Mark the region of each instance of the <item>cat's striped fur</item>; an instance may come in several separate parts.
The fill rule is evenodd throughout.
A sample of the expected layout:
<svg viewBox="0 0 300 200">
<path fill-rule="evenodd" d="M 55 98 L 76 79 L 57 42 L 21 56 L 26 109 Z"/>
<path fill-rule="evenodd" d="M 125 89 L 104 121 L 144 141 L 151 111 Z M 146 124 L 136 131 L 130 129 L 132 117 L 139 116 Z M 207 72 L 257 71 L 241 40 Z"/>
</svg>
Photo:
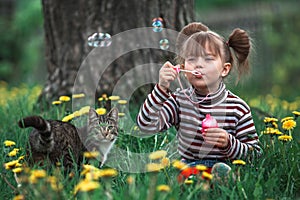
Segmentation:
<svg viewBox="0 0 300 200">
<path fill-rule="evenodd" d="M 88 151 L 98 151 L 101 155 L 101 166 L 103 165 L 111 148 L 116 140 L 118 133 L 118 110 L 114 108 L 106 115 L 98 116 L 94 109 L 90 109 L 88 115 L 88 121 L 86 126 L 79 128 L 70 123 L 57 120 L 46 120 L 39 116 L 32 116 L 26 117 L 18 122 L 19 127 L 24 128 L 33 127 L 33 129 L 29 136 L 29 145 L 27 149 L 27 154 L 29 158 L 29 162 L 32 164 L 37 163 L 42 165 L 50 161 L 51 164 L 55 164 L 62 161 L 62 165 L 68 169 L 74 166 L 74 164 L 79 165 L 83 159 L 83 152 Z"/>
</svg>

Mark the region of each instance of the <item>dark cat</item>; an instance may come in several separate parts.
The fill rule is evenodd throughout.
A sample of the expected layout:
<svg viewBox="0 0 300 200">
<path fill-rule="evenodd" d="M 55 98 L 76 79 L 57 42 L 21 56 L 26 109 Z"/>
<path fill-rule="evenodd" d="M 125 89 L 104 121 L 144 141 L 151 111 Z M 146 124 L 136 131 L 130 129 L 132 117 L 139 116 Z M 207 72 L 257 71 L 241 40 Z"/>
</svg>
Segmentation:
<svg viewBox="0 0 300 200">
<path fill-rule="evenodd" d="M 27 154 L 30 158 L 29 163 L 33 164 L 34 163 L 44 164 L 45 161 L 50 161 L 52 165 L 63 160 L 63 166 L 68 169 L 74 167 L 74 162 L 78 165 L 83 161 L 83 152 L 88 151 L 99 151 L 101 158 L 101 166 L 103 165 L 111 148 L 116 140 L 118 133 L 118 110 L 114 107 L 108 114 L 99 116 L 94 109 L 90 109 L 88 115 L 87 125 L 81 128 L 77 128 L 73 124 L 56 120 L 46 120 L 39 116 L 30 116 L 23 119 L 18 122 L 19 127 L 23 128 L 32 127 L 34 128 L 29 137 L 29 145 L 27 149 Z"/>
</svg>

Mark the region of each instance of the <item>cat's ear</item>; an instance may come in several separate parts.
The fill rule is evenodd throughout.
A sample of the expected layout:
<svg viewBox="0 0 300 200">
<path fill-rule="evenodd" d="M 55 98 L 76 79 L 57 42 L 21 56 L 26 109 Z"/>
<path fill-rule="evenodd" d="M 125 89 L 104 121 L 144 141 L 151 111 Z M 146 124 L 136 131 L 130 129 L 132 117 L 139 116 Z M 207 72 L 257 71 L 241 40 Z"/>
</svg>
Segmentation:
<svg viewBox="0 0 300 200">
<path fill-rule="evenodd" d="M 114 119 L 117 123 L 118 119 L 118 114 L 119 112 L 117 108 L 115 107 L 113 107 L 107 115 L 109 118 Z"/>
<path fill-rule="evenodd" d="M 95 120 L 96 119 L 98 119 L 98 115 L 96 111 L 92 108 L 91 107 L 89 111 L 88 118 L 89 122 L 91 122 Z"/>
</svg>

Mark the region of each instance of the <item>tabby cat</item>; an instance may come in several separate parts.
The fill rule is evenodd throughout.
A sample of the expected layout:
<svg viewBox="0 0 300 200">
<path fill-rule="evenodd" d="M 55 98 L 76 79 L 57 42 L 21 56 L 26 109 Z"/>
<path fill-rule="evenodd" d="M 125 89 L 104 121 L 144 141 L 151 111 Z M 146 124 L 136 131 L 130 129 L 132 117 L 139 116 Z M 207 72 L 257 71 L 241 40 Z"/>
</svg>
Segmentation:
<svg viewBox="0 0 300 200">
<path fill-rule="evenodd" d="M 118 133 L 118 110 L 114 108 L 106 115 L 98 115 L 95 110 L 91 108 L 89 111 L 88 116 L 87 125 L 83 127 L 79 128 L 70 123 L 57 120 L 46 120 L 39 116 L 30 116 L 23 119 L 18 122 L 19 127 L 23 128 L 32 127 L 34 128 L 29 136 L 29 145 L 26 150 L 29 157 L 29 164 L 38 164 L 43 165 L 50 161 L 51 164 L 56 164 L 62 161 L 62 165 L 67 169 L 74 167 L 74 162 L 78 165 L 83 161 L 83 152 L 88 151 L 99 151 L 101 158 L 101 167 L 105 163 L 107 156 L 116 140 Z"/>
</svg>

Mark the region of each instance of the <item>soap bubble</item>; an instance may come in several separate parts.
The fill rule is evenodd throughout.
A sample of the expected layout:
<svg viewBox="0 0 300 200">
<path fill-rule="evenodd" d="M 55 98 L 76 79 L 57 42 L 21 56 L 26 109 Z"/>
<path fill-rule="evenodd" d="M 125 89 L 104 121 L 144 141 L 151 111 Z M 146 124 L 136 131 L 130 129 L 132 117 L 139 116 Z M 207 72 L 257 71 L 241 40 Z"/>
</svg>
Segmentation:
<svg viewBox="0 0 300 200">
<path fill-rule="evenodd" d="M 160 45 L 160 49 L 165 50 L 167 50 L 169 47 L 169 43 L 168 39 L 161 39 L 159 43 Z"/>
<path fill-rule="evenodd" d="M 163 29 L 163 19 L 161 18 L 155 18 L 151 21 L 153 21 L 152 25 L 153 27 L 153 31 L 156 32 L 161 32 Z"/>
<path fill-rule="evenodd" d="M 111 37 L 111 35 L 107 33 L 94 33 L 94 34 L 88 37 L 88 45 L 94 47 L 106 47 L 110 46 L 111 42 L 112 42 Z"/>
</svg>

